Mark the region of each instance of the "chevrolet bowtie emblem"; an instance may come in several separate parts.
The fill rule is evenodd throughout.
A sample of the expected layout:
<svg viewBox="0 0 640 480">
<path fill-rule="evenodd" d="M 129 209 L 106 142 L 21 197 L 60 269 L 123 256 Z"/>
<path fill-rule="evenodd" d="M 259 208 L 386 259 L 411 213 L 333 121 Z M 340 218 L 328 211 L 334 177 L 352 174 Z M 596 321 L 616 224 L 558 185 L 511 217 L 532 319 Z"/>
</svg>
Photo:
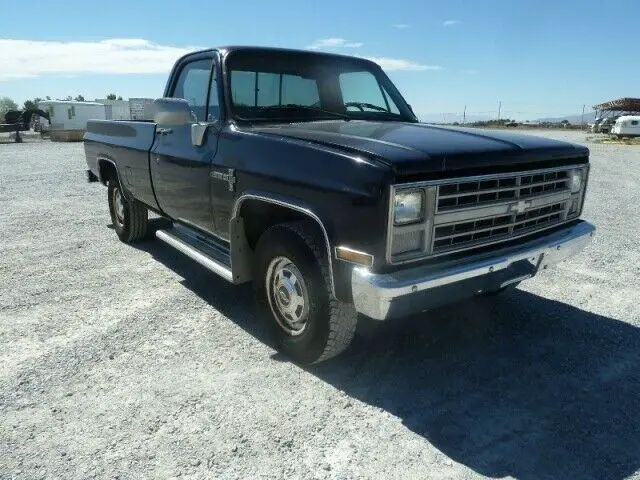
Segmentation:
<svg viewBox="0 0 640 480">
<path fill-rule="evenodd" d="M 532 202 L 528 201 L 521 200 L 516 203 L 511 205 L 510 208 L 510 212 L 514 212 L 518 214 L 524 213 L 530 206 L 531 208 L 531 203 Z"/>
<path fill-rule="evenodd" d="M 210 175 L 213 179 L 221 180 L 227 182 L 229 191 L 233 192 L 235 188 L 236 179 L 234 169 L 229 168 L 226 173 L 218 171 L 212 171 Z"/>
</svg>

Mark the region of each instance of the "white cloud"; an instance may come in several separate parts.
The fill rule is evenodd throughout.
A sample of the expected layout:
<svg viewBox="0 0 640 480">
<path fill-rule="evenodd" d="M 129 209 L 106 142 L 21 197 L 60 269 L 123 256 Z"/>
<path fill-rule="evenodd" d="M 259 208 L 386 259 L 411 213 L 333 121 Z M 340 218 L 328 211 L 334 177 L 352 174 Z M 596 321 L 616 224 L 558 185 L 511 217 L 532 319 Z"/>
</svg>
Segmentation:
<svg viewBox="0 0 640 480">
<path fill-rule="evenodd" d="M 444 27 L 448 27 L 462 24 L 464 22 L 457 20 L 447 20 L 442 23 L 443 28 Z"/>
<path fill-rule="evenodd" d="M 71 42 L 0 39 L 0 81 L 35 77 L 43 75 L 106 74 L 141 74 L 168 73 L 176 59 L 194 49 L 189 47 L 176 47 L 156 44 L 144 39 L 128 38 L 116 38 L 93 42 Z"/>
<path fill-rule="evenodd" d="M 328 50 L 342 48 L 358 48 L 363 46 L 363 42 L 351 42 L 346 40 L 342 38 L 328 38 L 324 39 L 317 39 L 311 44 L 305 48 L 312 49 L 321 49 Z"/>
<path fill-rule="evenodd" d="M 430 71 L 442 70 L 443 67 L 435 65 L 427 65 L 416 63 L 410 60 L 385 57 L 365 57 L 381 66 L 384 70 L 391 71 Z"/>
<path fill-rule="evenodd" d="M 393 24 L 392 27 L 399 29 L 405 29 L 409 28 L 409 25 L 407 24 Z"/>
<path fill-rule="evenodd" d="M 128 38 L 115 38 L 92 42 L 70 42 L 0 39 L 0 81 L 5 81 L 49 75 L 68 77 L 83 74 L 141 74 L 168 73 L 176 60 L 196 47 L 176 47 L 156 44 L 144 39 Z M 389 71 L 415 71 L 442 70 L 440 66 L 426 65 L 403 59 L 384 57 L 366 57 Z M 362 46 L 362 42 L 350 42 L 341 38 L 328 38 L 315 41 L 309 48 L 319 49 L 358 48 Z"/>
</svg>

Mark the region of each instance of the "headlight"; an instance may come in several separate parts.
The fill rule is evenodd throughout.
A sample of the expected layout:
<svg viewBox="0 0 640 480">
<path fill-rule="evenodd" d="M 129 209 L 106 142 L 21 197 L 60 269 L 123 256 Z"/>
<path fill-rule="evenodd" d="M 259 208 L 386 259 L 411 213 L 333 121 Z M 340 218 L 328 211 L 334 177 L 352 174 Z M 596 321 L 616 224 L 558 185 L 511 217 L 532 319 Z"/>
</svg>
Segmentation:
<svg viewBox="0 0 640 480">
<path fill-rule="evenodd" d="M 582 187 L 584 171 L 583 169 L 576 169 L 571 171 L 570 176 L 570 187 L 571 193 L 578 193 Z"/>
<path fill-rule="evenodd" d="M 424 207 L 424 195 L 422 190 L 404 190 L 402 191 L 396 192 L 394 202 L 394 223 L 397 225 L 404 225 L 421 221 L 423 219 Z"/>
<path fill-rule="evenodd" d="M 568 213 L 568 219 L 577 216 L 580 212 L 585 193 L 587 177 L 587 167 L 583 168 L 578 168 L 569 172 L 569 186 L 571 193 L 571 202 Z"/>
</svg>

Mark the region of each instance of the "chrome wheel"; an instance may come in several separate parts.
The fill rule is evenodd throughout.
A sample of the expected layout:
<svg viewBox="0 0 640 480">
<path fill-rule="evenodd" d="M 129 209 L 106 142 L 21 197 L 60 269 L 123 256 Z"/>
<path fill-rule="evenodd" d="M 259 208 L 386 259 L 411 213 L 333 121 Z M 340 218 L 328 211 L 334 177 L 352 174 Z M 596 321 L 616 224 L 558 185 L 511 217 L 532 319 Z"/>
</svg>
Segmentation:
<svg viewBox="0 0 640 480">
<path fill-rule="evenodd" d="M 124 223 L 124 209 L 125 211 L 124 201 L 121 192 L 118 187 L 114 187 L 112 196 L 113 198 L 113 206 L 116 219 L 121 227 Z"/>
<path fill-rule="evenodd" d="M 309 307 L 309 294 L 303 276 L 295 264 L 285 257 L 276 257 L 270 262 L 266 274 L 266 288 L 268 301 L 274 317 L 281 328 L 288 334 L 292 336 L 297 336 L 303 333 L 307 326 Z"/>
</svg>

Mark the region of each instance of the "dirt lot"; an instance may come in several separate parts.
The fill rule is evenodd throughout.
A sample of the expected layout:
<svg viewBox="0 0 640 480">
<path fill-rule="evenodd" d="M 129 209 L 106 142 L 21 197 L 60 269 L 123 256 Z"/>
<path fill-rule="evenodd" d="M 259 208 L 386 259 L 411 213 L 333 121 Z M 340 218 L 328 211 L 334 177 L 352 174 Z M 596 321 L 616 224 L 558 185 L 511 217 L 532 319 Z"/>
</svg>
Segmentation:
<svg viewBox="0 0 640 480">
<path fill-rule="evenodd" d="M 498 299 L 477 301 L 412 318 L 373 331 L 365 323 L 350 350 L 336 360 L 312 369 L 301 369 L 275 354 L 255 313 L 249 289 L 233 287 L 158 241 L 147 241 L 134 248 L 119 242 L 110 225 L 104 187 L 85 183 L 82 145 L 34 141 L 0 146 L 0 478 L 287 478 L 420 478 L 619 479 L 640 476 L 640 147 L 617 145 L 591 145 L 593 167 L 584 217 L 599 226 L 594 244 L 578 256 Z M 558 132 L 546 135 L 584 141 L 584 132 Z"/>
</svg>

